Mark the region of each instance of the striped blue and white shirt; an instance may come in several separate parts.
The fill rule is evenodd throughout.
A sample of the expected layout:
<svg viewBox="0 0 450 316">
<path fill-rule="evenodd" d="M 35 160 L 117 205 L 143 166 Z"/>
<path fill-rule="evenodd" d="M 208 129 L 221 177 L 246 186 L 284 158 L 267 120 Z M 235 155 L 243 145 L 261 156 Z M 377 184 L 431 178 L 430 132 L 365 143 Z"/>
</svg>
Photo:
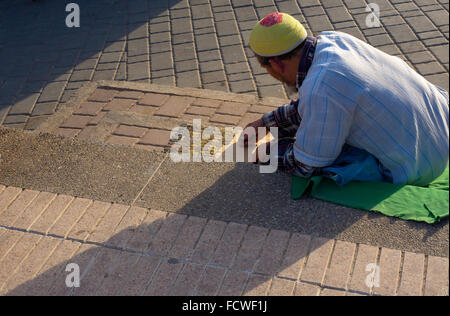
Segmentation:
<svg viewBox="0 0 450 316">
<path fill-rule="evenodd" d="M 313 62 L 299 90 L 299 100 L 297 110 L 300 120 L 291 154 L 299 164 L 303 166 L 319 168 L 331 165 L 339 155 L 345 143 L 365 150 L 377 158 L 384 167 L 390 171 L 394 183 L 421 185 L 427 184 L 440 175 L 448 164 L 449 150 L 449 96 L 447 91 L 432 84 L 397 57 L 389 55 L 350 35 L 340 32 L 324 32 L 319 35 Z M 268 126 L 275 113 L 269 113 L 262 118 Z M 284 113 L 293 112 L 286 109 L 292 105 L 285 105 Z"/>
</svg>

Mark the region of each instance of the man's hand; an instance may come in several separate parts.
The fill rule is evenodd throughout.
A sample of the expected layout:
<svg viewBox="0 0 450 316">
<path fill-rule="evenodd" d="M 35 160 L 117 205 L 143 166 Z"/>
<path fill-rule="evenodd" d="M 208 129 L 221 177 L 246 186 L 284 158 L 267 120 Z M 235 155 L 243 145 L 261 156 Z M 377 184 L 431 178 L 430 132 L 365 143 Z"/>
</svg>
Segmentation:
<svg viewBox="0 0 450 316">
<path fill-rule="evenodd" d="M 262 118 L 259 119 L 249 124 L 244 128 L 243 132 L 245 132 L 245 128 L 246 129 L 250 127 L 253 127 L 255 131 L 256 135 L 256 143 L 260 138 L 258 134 L 258 127 L 265 127 Z M 246 134 L 244 134 L 244 146 L 248 147 L 248 135 Z M 267 127 L 265 130 L 266 131 L 265 134 L 266 135 L 268 134 L 269 130 Z M 262 139 L 262 136 L 261 137 Z"/>
</svg>

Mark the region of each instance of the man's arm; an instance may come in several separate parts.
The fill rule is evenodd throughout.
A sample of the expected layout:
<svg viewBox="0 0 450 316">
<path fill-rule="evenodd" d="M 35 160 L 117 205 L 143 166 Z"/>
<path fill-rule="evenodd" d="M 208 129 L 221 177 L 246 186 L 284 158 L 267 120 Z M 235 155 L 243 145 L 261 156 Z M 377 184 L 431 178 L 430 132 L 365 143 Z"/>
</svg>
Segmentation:
<svg viewBox="0 0 450 316">
<path fill-rule="evenodd" d="M 281 106 L 277 109 L 262 116 L 263 125 L 267 128 L 274 127 L 278 127 L 279 137 L 293 137 L 297 131 L 300 125 L 301 118 L 298 112 L 298 100 L 292 100 L 289 104 Z"/>
<path fill-rule="evenodd" d="M 290 143 L 284 153 L 279 153 L 280 155 L 278 161 L 278 165 L 281 170 L 289 174 L 292 174 L 296 176 L 307 178 L 311 177 L 319 172 L 321 168 L 313 167 L 309 166 L 300 162 L 295 159 L 293 149 L 294 143 Z"/>
</svg>

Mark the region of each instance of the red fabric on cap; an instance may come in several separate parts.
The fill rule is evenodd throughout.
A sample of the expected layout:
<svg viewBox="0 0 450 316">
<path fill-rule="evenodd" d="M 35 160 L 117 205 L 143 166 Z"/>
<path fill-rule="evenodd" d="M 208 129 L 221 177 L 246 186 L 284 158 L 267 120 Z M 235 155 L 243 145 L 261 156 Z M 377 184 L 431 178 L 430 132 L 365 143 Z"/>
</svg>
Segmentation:
<svg viewBox="0 0 450 316">
<path fill-rule="evenodd" d="M 282 23 L 283 17 L 283 15 L 277 12 L 275 12 L 265 17 L 260 23 L 262 26 L 269 27 L 276 24 Z"/>
</svg>

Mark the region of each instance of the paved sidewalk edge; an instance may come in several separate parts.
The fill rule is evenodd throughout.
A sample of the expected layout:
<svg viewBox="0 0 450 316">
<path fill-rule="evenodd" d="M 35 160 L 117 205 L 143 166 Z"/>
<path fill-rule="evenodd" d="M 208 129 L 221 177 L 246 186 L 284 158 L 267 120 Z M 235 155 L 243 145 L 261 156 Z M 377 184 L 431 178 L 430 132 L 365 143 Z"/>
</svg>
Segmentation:
<svg viewBox="0 0 450 316">
<path fill-rule="evenodd" d="M 116 81 L 99 81 L 97 82 L 90 82 L 83 85 L 72 98 L 50 117 L 39 125 L 35 130 L 37 132 L 44 132 L 53 133 L 88 97 L 88 96 L 98 88 L 105 89 L 116 89 L 134 91 L 146 92 L 193 97 L 209 99 L 264 105 L 279 106 L 290 101 L 283 99 L 271 97 L 259 98 L 257 96 L 248 94 L 239 94 L 219 91 L 191 88 L 183 88 L 166 86 L 154 84 L 147 84 L 130 82 Z"/>
</svg>

